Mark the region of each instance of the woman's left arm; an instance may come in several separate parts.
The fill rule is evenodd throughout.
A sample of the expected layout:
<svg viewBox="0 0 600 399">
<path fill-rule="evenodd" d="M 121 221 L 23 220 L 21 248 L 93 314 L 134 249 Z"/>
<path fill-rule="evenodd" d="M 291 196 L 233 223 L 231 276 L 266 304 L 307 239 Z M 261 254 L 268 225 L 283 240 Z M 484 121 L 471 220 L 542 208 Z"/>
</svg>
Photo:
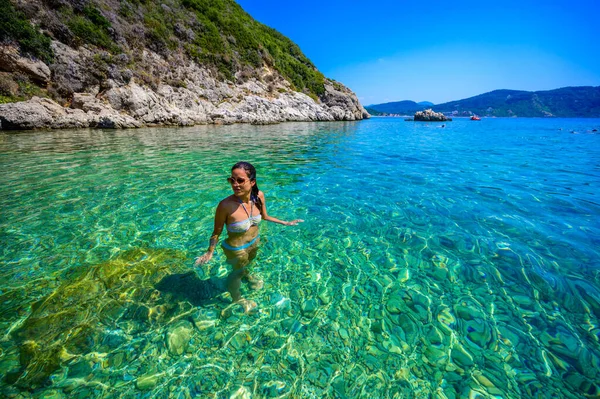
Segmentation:
<svg viewBox="0 0 600 399">
<path fill-rule="evenodd" d="M 268 215 L 265 197 L 262 191 L 259 191 L 258 195 L 260 200 L 261 200 L 261 215 L 262 219 L 268 221 L 281 224 L 288 226 L 297 224 L 304 221 L 304 220 L 300 219 L 296 219 L 291 221 L 283 221 L 276 218 Z"/>
</svg>

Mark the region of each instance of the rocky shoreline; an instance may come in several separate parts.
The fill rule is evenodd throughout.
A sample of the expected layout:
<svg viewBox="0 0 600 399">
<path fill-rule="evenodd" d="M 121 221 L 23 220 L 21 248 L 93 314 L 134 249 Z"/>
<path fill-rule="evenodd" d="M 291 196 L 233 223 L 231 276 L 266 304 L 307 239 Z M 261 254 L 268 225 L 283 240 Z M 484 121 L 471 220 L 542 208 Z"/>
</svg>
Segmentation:
<svg viewBox="0 0 600 399">
<path fill-rule="evenodd" d="M 3 69 L 9 72 L 18 71 L 39 82 L 58 82 L 69 85 L 73 90 L 71 101 L 64 106 L 49 98 L 34 97 L 27 101 L 12 103 L 0 104 L 0 130 L 83 128 L 134 128 L 159 125 L 189 126 L 200 124 L 225 124 L 240 123 L 267 124 L 291 121 L 327 121 L 358 120 L 370 117 L 354 93 L 339 83 L 329 80 L 325 80 L 325 91 L 317 101 L 308 95 L 292 90 L 291 84 L 274 70 L 264 66 L 254 77 L 246 78 L 237 75 L 236 82 L 218 80 L 212 71 L 184 58 L 166 60 L 157 54 L 145 49 L 143 53 L 144 62 L 149 66 L 148 74 L 154 78 L 155 83 L 151 85 L 139 82 L 122 71 L 108 71 L 107 78 L 99 81 L 89 78 L 91 61 L 94 55 L 83 47 L 77 50 L 55 40 L 52 45 L 56 58 L 50 68 L 40 61 L 34 62 L 5 47 L 0 56 Z"/>
</svg>

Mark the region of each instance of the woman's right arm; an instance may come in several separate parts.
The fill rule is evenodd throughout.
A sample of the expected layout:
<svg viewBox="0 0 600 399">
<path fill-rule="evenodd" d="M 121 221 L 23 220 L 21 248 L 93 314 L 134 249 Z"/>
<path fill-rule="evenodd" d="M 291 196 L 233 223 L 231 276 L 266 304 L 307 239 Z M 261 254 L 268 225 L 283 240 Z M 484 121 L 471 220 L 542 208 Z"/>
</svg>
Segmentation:
<svg viewBox="0 0 600 399">
<path fill-rule="evenodd" d="M 225 223 L 227 217 L 227 213 L 225 207 L 222 200 L 218 206 L 215 215 L 214 224 L 214 228 L 211 236 L 209 242 L 209 246 L 205 254 L 197 258 L 196 257 L 195 266 L 202 264 L 207 263 L 212 257 Z"/>
</svg>

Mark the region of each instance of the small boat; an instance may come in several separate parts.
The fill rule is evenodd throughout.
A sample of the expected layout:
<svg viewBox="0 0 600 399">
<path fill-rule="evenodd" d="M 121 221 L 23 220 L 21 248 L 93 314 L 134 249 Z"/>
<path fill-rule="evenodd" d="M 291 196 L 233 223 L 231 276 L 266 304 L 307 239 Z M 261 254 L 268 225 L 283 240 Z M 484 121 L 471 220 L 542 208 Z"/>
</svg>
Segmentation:
<svg viewBox="0 0 600 399">
<path fill-rule="evenodd" d="M 480 117 L 476 116 L 476 115 L 472 116 L 471 116 L 470 120 L 478 121 L 481 120 Z"/>
</svg>

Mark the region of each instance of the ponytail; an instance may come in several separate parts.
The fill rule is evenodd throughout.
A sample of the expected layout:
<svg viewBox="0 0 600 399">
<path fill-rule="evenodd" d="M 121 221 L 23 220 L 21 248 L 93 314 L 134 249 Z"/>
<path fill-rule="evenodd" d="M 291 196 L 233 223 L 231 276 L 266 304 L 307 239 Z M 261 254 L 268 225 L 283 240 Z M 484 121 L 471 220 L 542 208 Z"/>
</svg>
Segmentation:
<svg viewBox="0 0 600 399">
<path fill-rule="evenodd" d="M 253 200 L 256 205 L 261 213 L 262 213 L 262 202 L 260 199 L 259 194 L 259 189 L 255 181 L 255 185 L 252 187 L 251 196 L 251 200 Z"/>
</svg>

